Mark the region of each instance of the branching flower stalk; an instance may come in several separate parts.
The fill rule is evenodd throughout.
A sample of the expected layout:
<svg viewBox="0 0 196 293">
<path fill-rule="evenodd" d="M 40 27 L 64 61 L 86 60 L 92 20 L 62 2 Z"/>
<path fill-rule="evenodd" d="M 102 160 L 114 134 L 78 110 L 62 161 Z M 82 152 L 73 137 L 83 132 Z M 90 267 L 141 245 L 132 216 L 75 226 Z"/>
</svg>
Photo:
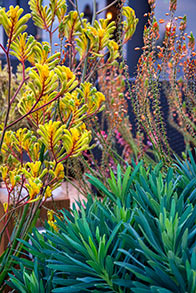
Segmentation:
<svg viewBox="0 0 196 293">
<path fill-rule="evenodd" d="M 129 93 L 137 121 L 137 130 L 141 138 L 143 133 L 151 142 L 155 156 L 158 155 L 158 158 L 163 160 L 166 164 L 170 164 L 173 151 L 169 145 L 167 137 L 165 124 L 168 121 L 164 121 L 160 101 L 160 92 L 161 84 L 163 85 L 169 107 L 169 121 L 173 127 L 177 129 L 184 137 L 187 148 L 191 145 L 195 147 L 195 105 L 194 100 L 195 78 L 195 41 L 193 35 L 186 37 L 185 28 L 186 30 L 186 16 L 175 17 L 177 1 L 170 1 L 170 12 L 166 14 L 168 18 L 166 21 L 162 19 L 158 22 L 154 16 L 155 1 L 149 1 L 151 8 L 151 12 L 149 16 L 148 26 L 144 27 L 144 47 L 140 48 L 143 52 L 139 60 L 136 79 L 132 89 L 129 83 L 129 76 L 127 71 L 125 70 L 125 76 Z M 165 33 L 163 41 L 159 46 L 159 24 L 163 26 L 165 22 Z M 142 139 L 141 141 L 140 150 L 145 149 Z M 185 41 L 188 37 L 188 47 Z M 125 68 L 125 62 L 123 59 L 123 67 Z"/>
<path fill-rule="evenodd" d="M 158 21 L 154 18 L 155 1 L 149 1 L 151 8 L 148 24 L 144 30 L 144 48 L 135 48 L 143 51 L 138 66 L 136 79 L 134 85 L 131 87 L 127 68 L 122 49 L 123 39 L 120 26 L 118 28 L 118 34 L 119 58 L 121 61 L 121 67 L 116 66 L 118 74 L 122 74 L 121 79 L 126 81 L 127 91 L 121 88 L 121 92 L 124 94 L 122 100 L 125 105 L 125 97 L 131 100 L 133 109 L 136 116 L 137 124 L 137 132 L 136 139 L 122 131 L 124 124 L 121 130 L 119 130 L 125 141 L 130 144 L 130 148 L 135 151 L 134 156 L 136 160 L 142 156 L 146 162 L 152 162 L 152 159 L 157 160 L 161 160 L 166 164 L 170 165 L 174 152 L 169 145 L 166 130 L 166 122 L 163 118 L 163 112 L 160 101 L 160 94 L 161 84 L 164 87 L 169 108 L 169 123 L 181 133 L 184 137 L 187 148 L 195 145 L 195 124 L 196 120 L 195 103 L 195 61 L 195 40 L 191 33 L 187 38 L 185 33 L 186 23 L 186 17 L 181 16 L 176 18 L 175 14 L 177 1 L 170 1 L 170 12 L 166 14 L 167 20 L 162 19 Z M 112 66 L 109 75 L 105 67 L 105 73 L 99 71 L 99 84 L 106 97 L 106 112 L 102 115 L 103 121 L 107 121 L 108 129 L 114 129 L 114 125 L 110 121 L 110 115 L 118 120 L 114 113 L 122 113 L 122 109 L 118 108 L 120 101 L 118 93 L 111 94 L 111 85 L 114 78 L 113 71 L 115 66 Z M 160 43 L 159 26 L 165 24 L 165 35 L 162 43 Z M 126 111 L 123 120 L 128 121 Z M 184 42 L 188 39 L 188 45 Z M 123 67 L 123 73 L 119 70 Z M 118 99 L 118 104 L 114 98 Z M 148 143 L 144 143 L 144 138 Z M 180 71 L 181 77 L 178 76 Z M 103 141 L 102 145 L 104 149 Z"/>
</svg>

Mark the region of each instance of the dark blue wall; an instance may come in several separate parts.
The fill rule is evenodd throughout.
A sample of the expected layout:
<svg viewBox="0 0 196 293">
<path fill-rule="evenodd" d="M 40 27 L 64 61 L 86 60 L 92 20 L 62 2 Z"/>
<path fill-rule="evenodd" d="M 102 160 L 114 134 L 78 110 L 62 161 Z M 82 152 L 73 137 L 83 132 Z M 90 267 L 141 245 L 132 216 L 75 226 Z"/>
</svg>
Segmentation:
<svg viewBox="0 0 196 293">
<path fill-rule="evenodd" d="M 66 1 L 67 7 L 68 12 L 69 11 L 73 9 L 73 8 L 70 2 L 69 1 L 69 0 Z M 73 0 L 73 2 L 74 2 L 74 1 Z"/>
<path fill-rule="evenodd" d="M 141 51 L 135 51 L 134 48 L 139 47 L 141 48 L 143 45 L 143 34 L 144 26 L 147 21 L 147 19 L 148 18 L 144 17 L 144 14 L 150 11 L 150 8 L 147 0 L 129 0 L 129 6 L 133 8 L 139 21 L 137 25 L 136 31 L 132 38 L 128 43 L 127 60 L 127 62 L 129 66 L 129 72 L 131 77 L 134 76 L 138 60 L 141 54 Z"/>
</svg>

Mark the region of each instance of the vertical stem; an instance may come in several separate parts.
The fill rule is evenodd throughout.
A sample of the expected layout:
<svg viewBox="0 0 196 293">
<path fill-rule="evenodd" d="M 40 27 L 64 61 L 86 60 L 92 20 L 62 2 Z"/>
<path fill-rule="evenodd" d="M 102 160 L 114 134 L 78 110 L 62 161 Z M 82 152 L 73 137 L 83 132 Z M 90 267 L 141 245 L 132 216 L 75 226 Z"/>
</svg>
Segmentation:
<svg viewBox="0 0 196 293">
<path fill-rule="evenodd" d="M 94 0 L 93 3 L 93 15 L 91 25 L 95 25 L 94 24 L 96 17 L 96 0 Z"/>
<path fill-rule="evenodd" d="M 6 53 L 7 64 L 8 66 L 8 89 L 7 106 L 7 110 L 5 119 L 4 124 L 4 126 L 0 141 L 0 152 L 1 150 L 5 134 L 8 121 L 9 117 L 10 109 L 11 90 L 11 66 L 10 59 L 8 51 Z"/>
<path fill-rule="evenodd" d="M 40 214 L 40 204 L 42 200 L 41 199 L 38 203 L 37 207 L 35 209 L 34 205 L 32 208 L 31 206 L 31 214 L 29 218 L 28 216 L 26 228 L 24 232 L 24 237 L 22 238 L 24 241 L 28 241 L 29 237 L 29 233 L 32 233 L 32 230 L 35 226 L 37 222 L 38 218 Z M 19 242 L 19 247 L 17 249 L 16 256 L 18 256 L 22 248 L 22 246 Z M 32 214 L 33 211 L 33 216 Z"/>
<path fill-rule="evenodd" d="M 52 49 L 52 37 L 53 39 L 52 26 L 51 29 L 49 32 L 49 37 L 51 50 L 51 56 L 53 54 Z"/>
<path fill-rule="evenodd" d="M 0 276 L 0 287 L 2 286 L 5 279 L 7 275 L 11 264 L 13 260 L 12 259 L 12 255 L 16 247 L 18 242 L 18 238 L 19 238 L 25 222 L 28 210 L 29 204 L 27 204 L 24 208 L 22 218 L 21 217 L 20 223 L 16 232 L 15 235 L 13 242 L 10 247 L 9 250 L 8 254 L 6 255 L 6 259 L 7 261 L 4 268 L 1 273 Z"/>
<path fill-rule="evenodd" d="M 87 35 L 88 42 L 87 45 L 87 55 L 85 59 L 84 64 L 82 75 L 81 82 L 82 83 L 84 82 L 87 70 L 88 58 L 88 52 L 90 48 L 90 41 Z M 91 25 L 93 25 L 95 21 L 96 17 L 96 0 L 94 0 L 93 5 L 93 14 L 92 21 Z M 78 6 L 78 1 L 76 0 L 76 9 L 78 13 L 79 17 L 80 17 Z M 83 23 L 81 19 L 80 18 L 81 24 L 83 27 Z"/>
</svg>

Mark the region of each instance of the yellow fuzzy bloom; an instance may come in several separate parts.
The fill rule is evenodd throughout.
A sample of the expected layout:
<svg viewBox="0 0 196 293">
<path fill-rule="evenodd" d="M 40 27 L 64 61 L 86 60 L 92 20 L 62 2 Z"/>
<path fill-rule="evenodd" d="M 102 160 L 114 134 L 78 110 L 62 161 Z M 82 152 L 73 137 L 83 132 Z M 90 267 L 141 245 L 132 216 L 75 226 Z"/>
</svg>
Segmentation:
<svg viewBox="0 0 196 293">
<path fill-rule="evenodd" d="M 8 167 L 6 166 L 2 166 L 0 170 L 2 175 L 2 180 L 5 181 L 6 181 L 6 180 L 8 173 Z"/>
<path fill-rule="evenodd" d="M 3 145 L 2 148 L 2 150 L 8 148 L 9 148 L 9 146 L 13 144 L 14 136 L 14 135 L 12 131 L 8 131 L 5 133 Z"/>
<path fill-rule="evenodd" d="M 95 94 L 97 98 L 97 107 L 98 109 L 105 100 L 105 96 L 100 92 L 98 92 Z"/>
<path fill-rule="evenodd" d="M 63 164 L 59 163 L 58 163 L 54 172 L 55 176 L 58 180 L 64 179 L 64 169 Z"/>
<path fill-rule="evenodd" d="M 47 66 L 46 64 L 42 65 L 38 64 L 37 67 L 40 77 L 40 81 L 42 82 L 46 80 L 49 76 L 51 73 L 49 70 L 48 64 Z"/>
<path fill-rule="evenodd" d="M 75 80 L 75 76 L 74 73 L 69 69 L 71 68 L 65 67 L 64 68 L 64 72 L 66 73 L 67 79 L 68 80 L 72 79 L 73 77 Z"/>
<path fill-rule="evenodd" d="M 60 126 L 62 122 L 58 121 L 54 121 L 50 120 L 49 123 L 45 123 L 44 125 L 40 125 L 38 131 L 37 131 L 40 136 L 40 139 L 49 150 L 54 151 L 54 148 L 58 147 L 60 143 L 63 130 L 65 127 L 64 125 Z M 57 152 L 58 154 L 58 151 Z"/>
<path fill-rule="evenodd" d="M 80 134 L 80 132 L 78 128 L 71 128 L 70 130 L 72 137 L 72 139 L 73 143 L 77 142 L 79 138 Z"/>
<path fill-rule="evenodd" d="M 6 213 L 8 209 L 8 203 L 6 202 L 4 203 L 3 204 L 4 212 Z"/>
<path fill-rule="evenodd" d="M 85 82 L 83 85 L 82 89 L 83 91 L 83 96 L 86 98 L 84 99 L 88 98 L 89 94 L 90 96 L 91 87 L 92 89 L 92 84 L 88 82 Z"/>
<path fill-rule="evenodd" d="M 13 188 L 15 186 L 16 182 L 15 176 L 15 172 L 11 171 L 9 172 L 10 182 Z"/>
<path fill-rule="evenodd" d="M 99 29 L 98 32 L 98 36 L 101 38 L 103 38 L 105 32 L 104 29 Z"/>
<path fill-rule="evenodd" d="M 35 161 L 37 162 L 33 162 L 29 163 L 31 162 L 26 163 L 25 168 L 22 169 L 23 173 L 25 174 L 26 178 L 31 178 L 35 179 L 39 178 L 41 179 L 45 176 L 48 171 L 46 168 L 44 169 L 41 168 L 41 162 L 39 161 Z"/>
<path fill-rule="evenodd" d="M 39 161 L 34 162 L 36 163 L 31 162 L 33 163 L 27 163 L 26 166 L 30 167 L 32 176 L 35 178 L 38 177 L 38 176 L 40 172 L 41 162 Z"/>
<path fill-rule="evenodd" d="M 9 10 L 8 14 L 11 19 L 15 20 L 17 16 L 19 10 L 19 8 L 17 5 L 16 7 L 10 6 L 10 10 Z M 23 9 L 20 9 L 21 10 L 23 11 Z"/>
<path fill-rule="evenodd" d="M 72 15 L 74 21 L 75 20 L 76 20 L 78 16 L 78 15 L 77 11 L 74 11 Z"/>
<path fill-rule="evenodd" d="M 82 151 L 86 150 L 89 148 L 89 144 L 91 140 L 91 132 L 85 129 L 83 125 L 81 126 L 83 127 L 74 127 L 69 130 L 65 130 L 65 134 L 62 139 L 63 141 L 64 146 L 66 150 L 67 154 L 73 157 L 80 155 Z"/>
<path fill-rule="evenodd" d="M 31 16 L 30 14 L 25 14 L 25 15 L 21 17 L 22 12 L 23 14 L 23 9 L 18 6 L 18 5 L 14 7 L 12 5 L 8 8 L 10 9 L 6 12 L 4 8 L 0 8 L 0 24 L 2 24 L 8 37 L 13 41 L 19 34 L 25 30 L 27 26 L 26 25 L 27 22 Z"/>
<path fill-rule="evenodd" d="M 131 38 L 134 33 L 135 32 L 138 21 L 138 18 L 136 18 L 135 12 L 131 7 L 127 6 L 125 7 L 123 7 L 123 11 L 122 13 L 126 18 L 125 22 L 124 20 L 123 22 L 124 40 L 123 42 L 125 43 Z"/>
<path fill-rule="evenodd" d="M 36 198 L 37 196 L 40 192 L 41 188 L 43 184 L 38 178 L 34 181 L 30 178 L 28 180 L 29 183 L 25 185 L 28 190 L 29 196 L 30 201 Z M 38 200 L 40 197 L 37 198 L 37 199 Z"/>
<path fill-rule="evenodd" d="M 47 186 L 47 187 L 44 194 L 45 198 L 46 199 L 51 197 L 52 196 L 52 192 L 49 186 Z"/>
<path fill-rule="evenodd" d="M 48 224 L 56 231 L 58 231 L 58 229 L 55 223 L 56 223 L 56 220 L 54 218 L 54 211 L 50 210 L 47 212 L 48 220 Z"/>
</svg>

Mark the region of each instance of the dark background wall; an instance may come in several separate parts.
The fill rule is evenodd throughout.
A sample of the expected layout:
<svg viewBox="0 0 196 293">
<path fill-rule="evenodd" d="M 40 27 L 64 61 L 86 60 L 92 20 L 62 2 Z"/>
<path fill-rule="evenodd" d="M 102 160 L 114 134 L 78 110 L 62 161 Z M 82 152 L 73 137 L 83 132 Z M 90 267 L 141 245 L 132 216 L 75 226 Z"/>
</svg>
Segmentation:
<svg viewBox="0 0 196 293">
<path fill-rule="evenodd" d="M 132 38 L 128 43 L 127 50 L 127 62 L 129 69 L 129 74 L 132 79 L 130 83 L 134 82 L 134 76 L 136 71 L 138 60 L 142 52 L 142 50 L 137 51 L 133 49 L 137 47 L 141 48 L 143 45 L 143 36 L 144 26 L 147 21 L 147 17 L 144 17 L 144 14 L 150 12 L 150 7 L 147 0 L 129 0 L 129 4 L 135 11 L 136 15 L 139 20 L 135 33 Z M 168 119 L 169 109 L 166 96 L 165 95 L 164 88 L 160 82 L 160 99 L 164 122 L 165 122 L 168 140 L 171 147 L 178 155 L 181 155 L 182 151 L 184 151 L 185 147 L 183 136 L 174 128 L 168 123 Z M 134 115 L 133 112 L 132 107 L 129 103 L 129 108 L 130 120 L 134 129 L 135 123 Z"/>
<path fill-rule="evenodd" d="M 144 26 L 147 21 L 147 17 L 144 17 L 144 14 L 150 11 L 150 8 L 147 0 L 129 0 L 129 6 L 133 8 L 139 21 L 137 25 L 136 31 L 132 38 L 128 43 L 127 62 L 129 66 L 129 72 L 131 77 L 133 77 L 135 73 L 136 68 L 139 57 L 140 57 L 141 51 L 135 51 L 134 48 L 139 47 L 141 48 L 143 45 L 143 32 Z"/>
</svg>

